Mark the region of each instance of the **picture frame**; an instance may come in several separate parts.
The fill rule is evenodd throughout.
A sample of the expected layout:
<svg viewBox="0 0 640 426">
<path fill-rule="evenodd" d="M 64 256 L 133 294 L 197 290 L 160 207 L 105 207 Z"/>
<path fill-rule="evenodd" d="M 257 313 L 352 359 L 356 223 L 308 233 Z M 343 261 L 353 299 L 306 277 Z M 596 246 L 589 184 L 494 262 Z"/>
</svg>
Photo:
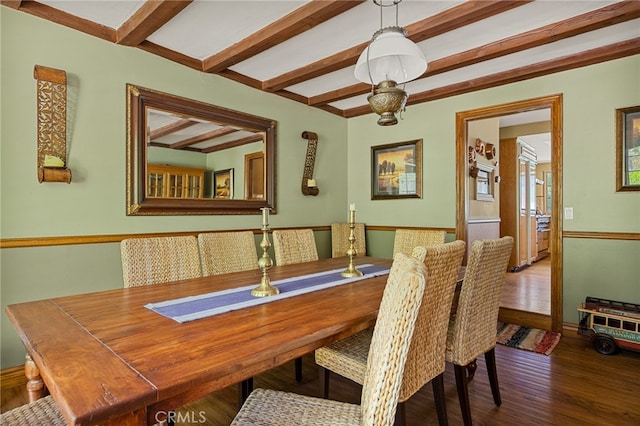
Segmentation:
<svg viewBox="0 0 640 426">
<path fill-rule="evenodd" d="M 616 191 L 640 191 L 640 106 L 634 106 L 625 108 L 616 109 Z"/>
<path fill-rule="evenodd" d="M 220 170 L 214 172 L 214 198 L 219 199 L 232 199 L 234 194 L 233 195 L 234 181 L 234 168 Z"/>
<path fill-rule="evenodd" d="M 371 146 L 371 200 L 413 198 L 422 198 L 422 139 L 375 146 Z"/>
</svg>

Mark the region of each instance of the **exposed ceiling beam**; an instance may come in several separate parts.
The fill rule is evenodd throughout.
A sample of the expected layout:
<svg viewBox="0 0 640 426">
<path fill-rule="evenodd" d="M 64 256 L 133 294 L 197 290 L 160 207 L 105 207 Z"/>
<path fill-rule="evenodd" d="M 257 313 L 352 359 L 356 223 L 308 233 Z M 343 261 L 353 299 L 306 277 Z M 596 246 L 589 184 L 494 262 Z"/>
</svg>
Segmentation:
<svg viewBox="0 0 640 426">
<path fill-rule="evenodd" d="M 146 40 L 136 46 L 137 48 L 166 59 L 199 71 L 201 71 L 202 65 L 202 61 L 156 44 Z"/>
<path fill-rule="evenodd" d="M 111 42 L 115 42 L 116 38 L 116 30 L 96 23 L 67 13 L 35 1 L 22 1 L 19 6 L 19 10 L 40 18 L 56 23 Z M 3 0 L 2 5 L 6 4 Z"/>
<path fill-rule="evenodd" d="M 353 0 L 349 1 L 339 0 L 314 0 L 300 7 L 289 14 L 256 32 L 237 43 L 203 61 L 203 71 L 207 72 L 216 73 L 279 44 L 332 18 L 362 3 L 365 0 Z"/>
<path fill-rule="evenodd" d="M 525 50 L 551 43 L 602 28 L 635 19 L 640 17 L 640 2 L 632 1 L 613 4 L 597 10 L 535 29 L 490 43 L 483 46 L 433 61 L 429 64 L 429 68 L 422 77 L 437 74 Z"/>
<path fill-rule="evenodd" d="M 191 3 L 194 0 L 147 0 L 144 5 L 137 10 L 116 32 L 117 43 L 122 45 L 135 46 L 143 42 L 149 36 L 172 19 Z"/>
<path fill-rule="evenodd" d="M 468 1 L 430 17 L 406 27 L 408 37 L 416 43 L 497 14 L 528 3 L 533 0 L 523 1 Z M 305 66 L 265 81 L 262 86 L 263 91 L 277 91 L 289 86 L 303 82 L 356 64 L 358 58 L 369 43 L 368 41 L 338 53 Z"/>
<path fill-rule="evenodd" d="M 356 83 L 356 84 L 338 89 L 313 96 L 308 98 L 308 105 L 313 106 L 318 106 L 363 94 L 371 91 L 371 85 L 360 83 Z"/>
<path fill-rule="evenodd" d="M 22 2 L 22 0 L 1 0 L 0 3 L 2 5 L 4 5 L 13 9 L 18 9 L 20 6 Z"/>
<path fill-rule="evenodd" d="M 515 8 L 521 7 L 535 0 L 519 0 L 515 1 L 501 0 L 494 0 L 490 1 L 482 0 L 469 0 L 453 8 L 448 9 L 434 16 L 407 26 L 408 38 L 417 43 L 465 26 L 472 24 Z"/>
</svg>

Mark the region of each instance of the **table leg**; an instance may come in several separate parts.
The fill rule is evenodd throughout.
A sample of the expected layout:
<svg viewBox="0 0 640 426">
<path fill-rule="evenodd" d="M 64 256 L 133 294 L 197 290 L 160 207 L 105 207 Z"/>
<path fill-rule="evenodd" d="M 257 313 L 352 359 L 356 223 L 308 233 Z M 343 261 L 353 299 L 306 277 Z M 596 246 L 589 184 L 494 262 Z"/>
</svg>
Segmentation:
<svg viewBox="0 0 640 426">
<path fill-rule="evenodd" d="M 29 402 L 33 402 L 47 395 L 48 392 L 40 375 L 39 369 L 29 354 L 25 355 L 25 375 L 27 379 L 26 390 L 27 390 Z"/>
<path fill-rule="evenodd" d="M 239 393 L 238 391 L 239 399 L 239 407 L 241 408 L 247 398 L 252 391 L 253 389 L 253 377 L 251 377 L 239 383 L 238 388 L 239 386 Z"/>
</svg>

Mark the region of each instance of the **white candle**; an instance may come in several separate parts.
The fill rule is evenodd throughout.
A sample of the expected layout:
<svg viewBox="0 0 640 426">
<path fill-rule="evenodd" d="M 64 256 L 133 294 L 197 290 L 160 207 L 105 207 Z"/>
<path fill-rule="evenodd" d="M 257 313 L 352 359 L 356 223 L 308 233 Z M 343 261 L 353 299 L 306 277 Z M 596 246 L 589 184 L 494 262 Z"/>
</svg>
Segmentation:
<svg viewBox="0 0 640 426">
<path fill-rule="evenodd" d="M 262 224 L 263 226 L 267 226 L 268 224 L 269 212 L 269 208 L 262 208 Z"/>
<path fill-rule="evenodd" d="M 354 223 L 355 221 L 355 211 L 356 211 L 355 207 L 355 203 L 350 203 L 348 217 L 348 223 Z"/>
</svg>

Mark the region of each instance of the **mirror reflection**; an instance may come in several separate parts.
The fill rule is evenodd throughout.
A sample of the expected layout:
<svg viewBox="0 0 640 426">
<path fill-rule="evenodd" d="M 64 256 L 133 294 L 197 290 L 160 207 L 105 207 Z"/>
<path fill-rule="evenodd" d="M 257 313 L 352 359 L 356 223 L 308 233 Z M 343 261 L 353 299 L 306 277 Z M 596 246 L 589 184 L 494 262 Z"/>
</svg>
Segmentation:
<svg viewBox="0 0 640 426">
<path fill-rule="evenodd" d="M 254 167 L 255 161 L 245 164 L 246 157 L 264 159 L 264 132 L 253 132 L 244 129 L 179 115 L 175 113 L 149 108 L 146 112 L 149 131 L 147 157 L 148 177 L 147 196 L 152 197 L 241 199 L 264 199 L 264 184 L 263 167 Z M 167 171 L 172 175 L 170 166 L 175 167 L 177 179 L 171 183 L 163 181 Z M 256 184 L 251 192 L 245 194 L 245 177 Z M 185 183 L 180 181 L 180 175 L 187 175 Z"/>
<path fill-rule="evenodd" d="M 275 131 L 276 125 L 275 121 L 134 86 L 128 85 L 129 148 L 128 153 L 128 214 L 199 214 L 258 213 L 261 207 L 274 207 Z"/>
</svg>

